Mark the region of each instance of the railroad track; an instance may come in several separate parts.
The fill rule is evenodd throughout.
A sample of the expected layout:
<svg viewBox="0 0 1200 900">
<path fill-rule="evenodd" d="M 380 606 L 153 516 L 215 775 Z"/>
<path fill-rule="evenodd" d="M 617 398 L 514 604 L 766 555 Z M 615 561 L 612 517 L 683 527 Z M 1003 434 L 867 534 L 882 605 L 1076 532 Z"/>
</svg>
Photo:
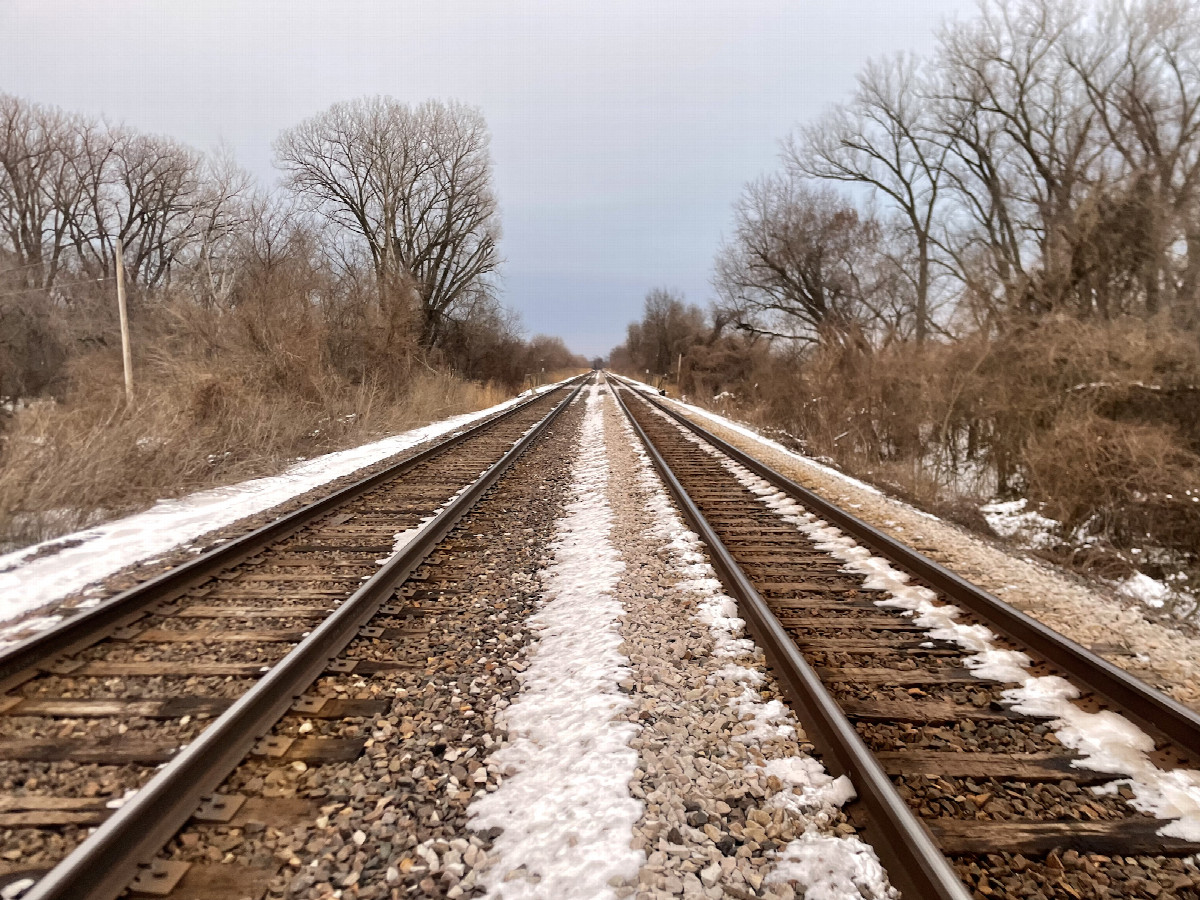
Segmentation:
<svg viewBox="0 0 1200 900">
<path fill-rule="evenodd" d="M 363 726 L 390 705 L 364 686 L 363 676 L 384 676 L 420 665 L 437 650 L 429 645 L 430 628 L 445 611 L 442 589 L 455 581 L 464 550 L 480 551 L 480 539 L 461 535 L 444 544 L 456 525 L 566 408 L 581 386 L 575 383 L 541 395 L 389 468 L 88 610 L 0 654 L 0 887 L 6 897 L 83 900 L 117 897 L 123 890 L 160 896 L 177 889 L 193 865 L 179 860 L 148 861 L 188 822 L 234 828 L 247 821 L 313 820 L 314 803 L 272 796 L 270 774 L 243 779 L 245 791 L 213 793 L 245 759 L 304 768 L 355 760 L 368 748 Z M 271 876 L 234 867 L 222 877 L 191 875 L 193 896 L 216 896 Z"/>
<path fill-rule="evenodd" d="M 1181 823 L 1146 812 L 1146 780 L 1169 791 L 1173 776 L 1200 787 L 1196 754 L 1200 749 L 1200 716 L 790 481 L 651 398 L 622 385 L 614 392 L 675 499 L 709 549 L 714 566 L 785 687 L 831 772 L 849 774 L 859 794 L 848 813 L 880 856 L 905 898 L 1196 896 L 1191 878 L 1180 875 L 1178 895 L 1164 890 L 1157 875 L 1200 850 L 1195 820 L 1183 837 L 1171 836 Z M 1113 710 L 1142 729 L 1152 743 L 1126 760 L 1144 785 L 1121 783 L 1121 763 L 1068 750 L 1054 718 L 1064 712 L 1099 738 L 1124 727 L 1119 721 L 1087 714 Z M 1011 691 L 1019 680 L 1028 690 L 1015 710 Z"/>
</svg>

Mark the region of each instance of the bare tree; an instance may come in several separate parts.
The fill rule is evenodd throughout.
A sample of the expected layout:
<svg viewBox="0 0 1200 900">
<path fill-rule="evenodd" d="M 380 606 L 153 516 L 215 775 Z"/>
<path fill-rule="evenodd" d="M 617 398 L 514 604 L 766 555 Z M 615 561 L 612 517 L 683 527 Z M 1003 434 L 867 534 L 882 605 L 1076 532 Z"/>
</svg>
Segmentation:
<svg viewBox="0 0 1200 900">
<path fill-rule="evenodd" d="M 920 65 L 914 57 L 897 56 L 883 62 L 870 62 L 859 76 L 857 89 L 851 101 L 793 135 L 785 146 L 785 163 L 796 173 L 819 179 L 864 184 L 885 196 L 907 227 L 916 253 L 913 278 L 915 339 L 920 344 L 929 332 L 932 259 L 939 196 L 948 149 L 945 142 L 938 142 L 931 119 Z"/>
<path fill-rule="evenodd" d="M 538 334 L 526 341 L 525 349 L 526 371 L 540 373 L 542 369 L 547 373 L 560 371 L 572 367 L 581 367 L 587 363 L 582 357 L 572 353 L 560 337 Z"/>
<path fill-rule="evenodd" d="M 194 224 L 195 241 L 184 260 L 195 296 L 203 303 L 220 306 L 229 303 L 238 274 L 236 246 L 256 215 L 255 203 L 252 193 L 252 182 L 248 174 L 238 166 L 230 153 L 224 151 L 205 159 Z"/>
<path fill-rule="evenodd" d="M 488 277 L 497 267 L 498 213 L 492 189 L 488 131 L 478 110 L 456 103 L 427 102 L 414 108 L 385 97 L 339 104 L 283 133 L 276 143 L 278 163 L 288 175 L 290 186 L 329 221 L 361 238 L 375 271 L 381 300 L 407 288 L 415 292 L 420 314 L 420 344 L 427 348 L 435 346 L 456 310 L 492 293 Z"/>
<path fill-rule="evenodd" d="M 706 330 L 704 313 L 697 306 L 687 304 L 681 294 L 662 288 L 654 288 L 645 296 L 643 317 L 630 345 L 637 363 L 654 374 L 664 375 L 674 371 L 679 355 L 688 352 L 689 348 L 702 339 Z"/>
<path fill-rule="evenodd" d="M 131 282 L 147 291 L 168 284 L 177 268 L 197 266 L 211 270 L 212 246 L 229 236 L 245 220 L 244 203 L 250 180 L 227 156 L 212 161 L 197 151 L 171 139 L 83 121 L 77 127 L 78 152 L 73 165 L 83 198 L 70 219 L 71 235 L 78 259 L 84 269 L 106 279 L 112 274 L 116 239 L 120 237 L 125 249 L 125 266 Z M 210 296 L 213 286 L 211 282 L 203 293 Z"/>
<path fill-rule="evenodd" d="M 0 394 L 18 395 L 71 388 L 66 362 L 82 352 L 108 352 L 115 328 L 110 281 L 117 238 L 124 244 L 124 262 L 141 305 L 131 320 L 147 353 L 180 335 L 205 361 L 244 351 L 258 379 L 317 397 L 327 368 L 354 385 L 402 390 L 416 366 L 519 385 L 532 355 L 554 367 L 570 356 L 560 342 L 546 338 L 525 341 L 516 318 L 501 308 L 491 282 L 499 236 L 486 129 L 477 111 L 457 104 L 428 103 L 412 108 L 384 99 L 337 106 L 280 138 L 280 151 L 298 190 L 282 197 L 252 192 L 250 181 L 227 154 L 204 154 L 176 141 L 0 95 Z"/>
<path fill-rule="evenodd" d="M 1119 0 L 1109 0 L 1067 48 L 1068 60 L 1091 99 L 1108 143 L 1123 165 L 1122 175 L 1131 182 L 1131 190 L 1147 190 L 1142 236 L 1148 243 L 1141 279 L 1148 313 L 1157 312 L 1164 290 L 1168 306 L 1181 297 L 1195 314 L 1200 297 L 1200 122 L 1200 7 L 1186 0 L 1148 0 L 1132 4 Z M 1182 238 L 1187 254 L 1177 279 L 1171 259 L 1172 246 Z"/>
<path fill-rule="evenodd" d="M 795 177 L 769 176 L 749 184 L 735 207 L 734 237 L 723 246 L 717 259 L 714 283 L 722 304 L 741 330 L 814 343 L 823 336 L 844 334 L 862 313 L 861 299 L 868 288 L 867 260 L 877 229 L 833 190 L 810 186 Z"/>
<path fill-rule="evenodd" d="M 940 130 L 952 156 L 946 169 L 970 226 L 946 242 L 957 259 L 974 258 L 969 249 L 982 239 L 991 253 L 1008 302 L 1028 313 L 1042 313 L 1062 302 L 1071 264 L 1070 231 L 1075 203 L 1090 190 L 1105 152 L 1094 107 L 1066 59 L 1067 36 L 1083 14 L 1075 4 L 1040 0 L 999 0 L 983 3 L 978 20 L 956 25 L 945 31 L 938 61 Z M 1036 279 L 1026 260 L 1037 259 Z"/>
<path fill-rule="evenodd" d="M 70 222 L 81 200 L 80 185 L 73 166 L 77 149 L 74 139 L 75 119 L 59 110 L 36 105 L 7 94 L 0 94 L 0 232 L 7 258 L 5 265 L 11 275 L 8 281 L 32 288 L 51 288 L 67 259 Z"/>
</svg>

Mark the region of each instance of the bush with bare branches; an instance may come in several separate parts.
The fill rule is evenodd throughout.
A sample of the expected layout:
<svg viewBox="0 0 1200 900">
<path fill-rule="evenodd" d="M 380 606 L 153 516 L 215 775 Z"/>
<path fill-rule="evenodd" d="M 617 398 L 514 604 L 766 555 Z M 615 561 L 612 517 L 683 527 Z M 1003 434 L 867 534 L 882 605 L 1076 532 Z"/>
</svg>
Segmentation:
<svg viewBox="0 0 1200 900">
<path fill-rule="evenodd" d="M 289 198 L 259 191 L 227 158 L 202 154 L 177 141 L 0 95 L 0 402 L 0 546 L 14 546 L 193 489 L 277 470 L 290 460 L 336 449 L 499 400 L 531 376 L 584 364 L 554 337 L 523 338 L 517 321 L 497 304 L 489 277 L 496 265 L 498 228 L 486 126 L 476 109 L 434 101 L 410 108 L 385 98 L 340 104 L 283 134 L 278 149 L 296 192 Z M 124 403 L 114 277 L 117 245 L 127 272 L 135 381 L 132 405 Z M 367 205 L 348 209 L 339 190 L 351 190 L 357 178 Z M 323 161 L 335 165 L 338 176 L 322 182 L 317 171 Z M 345 227 L 358 221 L 358 241 Z"/>
</svg>

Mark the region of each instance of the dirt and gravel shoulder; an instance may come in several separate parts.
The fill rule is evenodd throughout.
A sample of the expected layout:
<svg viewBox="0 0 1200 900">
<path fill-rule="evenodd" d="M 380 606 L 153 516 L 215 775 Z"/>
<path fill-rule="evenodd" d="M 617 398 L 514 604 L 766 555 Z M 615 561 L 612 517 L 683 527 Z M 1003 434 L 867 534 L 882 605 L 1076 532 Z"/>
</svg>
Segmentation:
<svg viewBox="0 0 1200 900">
<path fill-rule="evenodd" d="M 947 522 L 927 515 L 904 503 L 875 492 L 698 415 L 675 403 L 671 406 L 725 440 L 895 538 L 902 541 L 1007 602 L 1173 696 L 1194 709 L 1200 710 L 1200 639 L 1167 624 L 1149 620 L 1141 608 L 1090 588 L 1073 575 L 1056 570 L 1044 562 L 1015 556 Z"/>
</svg>

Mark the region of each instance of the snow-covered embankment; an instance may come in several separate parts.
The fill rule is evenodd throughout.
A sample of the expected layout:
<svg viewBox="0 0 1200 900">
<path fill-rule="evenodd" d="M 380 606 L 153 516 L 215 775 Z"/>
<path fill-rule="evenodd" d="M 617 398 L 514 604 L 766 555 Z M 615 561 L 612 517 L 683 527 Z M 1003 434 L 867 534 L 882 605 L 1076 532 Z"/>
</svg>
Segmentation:
<svg viewBox="0 0 1200 900">
<path fill-rule="evenodd" d="M 151 559 L 244 518 L 268 510 L 295 497 L 423 443 L 443 437 L 520 403 L 522 396 L 493 407 L 447 419 L 348 450 L 331 453 L 297 464 L 279 475 L 253 479 L 241 483 L 202 491 L 178 499 L 162 500 L 148 510 L 0 556 L 0 623 L 49 605 L 128 566 Z M 21 623 L 21 631 L 52 624 L 58 619 L 47 615 L 42 621 Z M 6 638 L 0 630 L 0 645 Z"/>
</svg>

